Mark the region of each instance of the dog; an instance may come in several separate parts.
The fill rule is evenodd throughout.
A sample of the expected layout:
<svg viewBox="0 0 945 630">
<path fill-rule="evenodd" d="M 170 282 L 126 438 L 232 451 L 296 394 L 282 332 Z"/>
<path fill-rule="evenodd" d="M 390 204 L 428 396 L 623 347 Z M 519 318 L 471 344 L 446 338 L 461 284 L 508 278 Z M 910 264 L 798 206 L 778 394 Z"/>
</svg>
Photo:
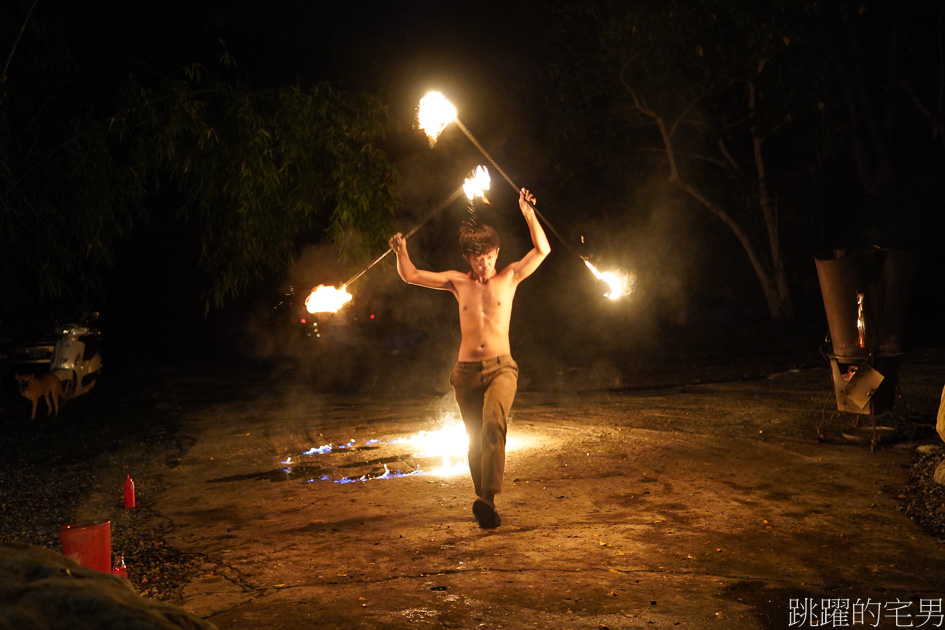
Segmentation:
<svg viewBox="0 0 945 630">
<path fill-rule="evenodd" d="M 57 376 L 48 373 L 38 377 L 34 374 L 24 375 L 16 375 L 20 392 L 23 397 L 32 401 L 32 413 L 30 419 L 35 419 L 39 399 L 44 397 L 48 410 L 47 417 L 54 414 L 58 418 L 59 402 L 62 395 L 61 382 Z"/>
</svg>

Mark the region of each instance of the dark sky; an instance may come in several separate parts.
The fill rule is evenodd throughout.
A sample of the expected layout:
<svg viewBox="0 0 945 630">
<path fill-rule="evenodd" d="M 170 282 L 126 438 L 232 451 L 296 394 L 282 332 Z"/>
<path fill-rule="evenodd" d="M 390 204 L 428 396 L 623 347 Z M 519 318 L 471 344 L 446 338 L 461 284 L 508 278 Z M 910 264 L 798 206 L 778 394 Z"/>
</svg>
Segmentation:
<svg viewBox="0 0 945 630">
<path fill-rule="evenodd" d="M 221 50 L 220 39 L 237 62 L 239 71 L 251 85 L 284 85 L 299 80 L 303 82 L 330 80 L 381 94 L 399 116 L 416 105 L 417 96 L 433 86 L 459 99 L 474 85 L 486 92 L 508 90 L 513 83 L 535 81 L 540 62 L 544 21 L 537 1 L 513 2 L 423 2 L 415 0 L 394 2 L 325 2 L 238 0 L 232 2 L 171 0 L 166 2 L 114 4 L 107 14 L 107 31 L 112 34 L 112 52 L 117 56 L 129 56 L 164 71 L 195 61 L 211 62 Z"/>
</svg>

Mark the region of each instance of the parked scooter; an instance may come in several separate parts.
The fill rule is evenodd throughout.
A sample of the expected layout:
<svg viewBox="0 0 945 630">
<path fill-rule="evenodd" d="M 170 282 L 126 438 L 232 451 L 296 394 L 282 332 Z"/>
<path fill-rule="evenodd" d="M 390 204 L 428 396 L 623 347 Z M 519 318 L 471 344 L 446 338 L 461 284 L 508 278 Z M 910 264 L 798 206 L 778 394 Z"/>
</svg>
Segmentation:
<svg viewBox="0 0 945 630">
<path fill-rule="evenodd" d="M 85 394 L 95 386 L 102 369 L 101 344 L 101 334 L 97 326 L 98 313 L 74 323 L 56 325 L 51 331 L 48 327 L 45 332 L 23 330 L 0 338 L 0 373 L 10 376 L 10 383 L 14 374 L 36 374 L 53 373 L 60 379 L 62 386 L 62 399 L 70 399 Z"/>
<path fill-rule="evenodd" d="M 101 334 L 99 330 L 89 326 L 74 323 L 70 323 L 63 326 L 59 332 L 60 336 L 56 342 L 50 371 L 61 380 L 63 399 L 69 399 L 82 395 L 94 387 L 101 372 L 102 364 L 101 351 Z"/>
</svg>

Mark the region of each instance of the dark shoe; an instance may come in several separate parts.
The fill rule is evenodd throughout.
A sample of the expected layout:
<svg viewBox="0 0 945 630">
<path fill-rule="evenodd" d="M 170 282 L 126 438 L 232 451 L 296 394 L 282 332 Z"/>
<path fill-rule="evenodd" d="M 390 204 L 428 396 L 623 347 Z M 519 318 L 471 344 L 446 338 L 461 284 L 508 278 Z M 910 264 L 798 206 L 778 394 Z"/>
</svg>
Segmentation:
<svg viewBox="0 0 945 630">
<path fill-rule="evenodd" d="M 480 527 L 484 529 L 493 529 L 501 525 L 501 520 L 499 515 L 492 504 L 481 498 L 477 498 L 473 505 L 473 513 Z"/>
</svg>

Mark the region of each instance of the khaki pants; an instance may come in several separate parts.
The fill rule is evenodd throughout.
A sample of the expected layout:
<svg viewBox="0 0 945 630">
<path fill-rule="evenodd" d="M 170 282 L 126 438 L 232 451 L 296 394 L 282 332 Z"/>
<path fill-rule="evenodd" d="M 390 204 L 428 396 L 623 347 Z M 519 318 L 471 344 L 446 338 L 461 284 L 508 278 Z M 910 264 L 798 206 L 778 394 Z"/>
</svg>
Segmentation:
<svg viewBox="0 0 945 630">
<path fill-rule="evenodd" d="M 469 439 L 468 459 L 470 471 L 477 496 L 482 496 L 483 490 L 498 494 L 501 490 L 505 464 L 505 450 L 508 416 L 517 390 L 518 365 L 508 354 L 491 359 L 472 362 L 458 362 L 450 376 L 450 383 L 453 387 Z"/>
</svg>

